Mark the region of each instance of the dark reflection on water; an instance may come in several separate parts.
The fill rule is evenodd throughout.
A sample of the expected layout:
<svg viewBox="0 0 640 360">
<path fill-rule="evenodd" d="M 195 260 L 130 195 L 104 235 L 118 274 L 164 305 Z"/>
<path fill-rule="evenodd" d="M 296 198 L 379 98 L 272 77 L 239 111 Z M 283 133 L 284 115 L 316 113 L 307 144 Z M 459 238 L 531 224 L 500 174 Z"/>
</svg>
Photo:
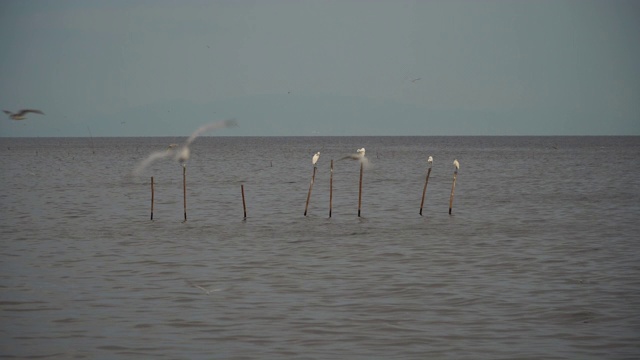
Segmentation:
<svg viewBox="0 0 640 360">
<path fill-rule="evenodd" d="M 182 168 L 170 161 L 154 163 L 142 177 L 131 176 L 131 169 L 150 153 L 182 139 L 170 138 L 116 138 L 94 139 L 0 139 L 0 225 L 1 245 L 0 298 L 1 321 L 0 356 L 27 358 L 112 358 L 116 357 L 195 358 L 452 358 L 457 359 L 498 358 L 636 358 L 640 356 L 640 248 L 638 244 L 640 201 L 639 137 L 361 137 L 264 138 L 202 137 L 193 144 L 187 176 L 189 222 L 183 223 Z M 335 162 L 333 217 L 328 219 L 329 160 L 343 157 L 364 146 L 373 166 L 364 172 L 362 216 L 357 218 L 359 166 L 351 161 Z M 312 170 L 311 156 L 322 151 L 307 218 L 302 216 Z M 422 218 L 418 213 L 428 154 L 435 157 Z M 455 157 L 460 163 L 452 216 L 447 215 Z M 151 175 L 155 181 L 155 221 L 149 221 Z M 244 222 L 239 184 L 245 185 L 248 217 Z"/>
</svg>

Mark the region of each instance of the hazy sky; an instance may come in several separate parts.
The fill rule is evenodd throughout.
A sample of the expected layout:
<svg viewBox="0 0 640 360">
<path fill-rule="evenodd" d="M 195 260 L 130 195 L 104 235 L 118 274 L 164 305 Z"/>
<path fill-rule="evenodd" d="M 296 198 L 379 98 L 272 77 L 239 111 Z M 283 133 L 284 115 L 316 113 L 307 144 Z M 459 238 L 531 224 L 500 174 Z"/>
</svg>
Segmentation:
<svg viewBox="0 0 640 360">
<path fill-rule="evenodd" d="M 13 121 L 5 117 L 0 122 L 0 136 L 89 136 L 131 136 L 186 135 L 204 123 L 235 116 L 241 126 L 219 132 L 229 135 L 640 135 L 640 1 L 537 1 L 348 1 L 284 1 L 276 0 L 176 1 L 4 0 L 0 2 L 0 107 L 13 111 L 23 108 L 40 108 L 46 115 L 30 114 L 27 120 Z"/>
</svg>

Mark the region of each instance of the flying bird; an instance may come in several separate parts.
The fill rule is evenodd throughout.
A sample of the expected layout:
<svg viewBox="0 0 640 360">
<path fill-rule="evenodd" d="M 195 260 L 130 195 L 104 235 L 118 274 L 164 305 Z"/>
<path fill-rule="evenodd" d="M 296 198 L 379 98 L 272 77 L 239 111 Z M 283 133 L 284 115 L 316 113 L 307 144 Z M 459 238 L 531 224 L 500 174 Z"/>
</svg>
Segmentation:
<svg viewBox="0 0 640 360">
<path fill-rule="evenodd" d="M 355 154 L 351 154 L 344 157 L 338 160 L 339 161 L 349 159 L 354 160 L 367 161 L 367 159 L 365 156 L 365 148 L 360 148 L 362 149 L 357 149 Z"/>
<path fill-rule="evenodd" d="M 34 113 L 44 115 L 42 111 L 34 109 L 23 109 L 15 113 L 13 113 L 9 111 L 3 109 L 4 113 L 8 114 L 10 119 L 15 120 L 22 120 L 26 119 L 26 114 L 29 113 Z"/>
<path fill-rule="evenodd" d="M 314 166 L 317 162 L 319 158 L 320 154 L 320 152 L 315 153 L 312 159 L 312 163 Z"/>
<path fill-rule="evenodd" d="M 189 158 L 190 154 L 190 150 L 188 146 L 183 146 L 177 155 L 176 158 L 180 164 L 184 167 L 186 167 L 186 163 Z"/>
<path fill-rule="evenodd" d="M 153 162 L 173 156 L 182 166 L 186 167 L 186 163 L 190 155 L 190 145 L 197 137 L 206 132 L 222 128 L 237 127 L 237 123 L 235 119 L 231 119 L 229 120 L 215 122 L 203 125 L 192 133 L 185 143 L 179 146 L 176 144 L 170 144 L 166 150 L 154 152 L 138 164 L 133 171 L 133 175 L 139 175 Z"/>
<path fill-rule="evenodd" d="M 456 158 L 453 163 L 454 167 L 456 168 L 456 172 L 458 171 L 460 166 L 458 161 Z"/>
<path fill-rule="evenodd" d="M 421 80 L 421 78 L 415 78 L 411 80 L 412 83 L 416 83 L 414 82 Z"/>
<path fill-rule="evenodd" d="M 190 281 L 185 279 L 184 281 L 190 286 L 197 288 L 201 290 L 206 294 L 209 295 L 213 292 L 216 292 L 224 290 L 221 288 L 215 288 L 207 289 Z"/>
<path fill-rule="evenodd" d="M 430 167 L 431 165 L 432 167 L 433 161 L 433 157 L 431 156 L 429 156 L 427 161 Z"/>
<path fill-rule="evenodd" d="M 356 153 L 352 154 L 350 154 L 339 159 L 336 161 L 349 160 L 356 160 L 363 164 L 363 165 L 365 169 L 369 169 L 370 168 L 370 164 L 368 159 L 365 155 L 365 147 L 358 149 L 357 148 Z"/>
</svg>

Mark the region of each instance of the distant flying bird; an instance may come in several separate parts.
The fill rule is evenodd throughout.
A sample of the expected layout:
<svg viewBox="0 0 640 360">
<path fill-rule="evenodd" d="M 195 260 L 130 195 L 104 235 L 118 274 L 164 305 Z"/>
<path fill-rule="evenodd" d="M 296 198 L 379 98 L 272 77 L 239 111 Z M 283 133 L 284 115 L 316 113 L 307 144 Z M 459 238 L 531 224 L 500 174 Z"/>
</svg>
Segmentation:
<svg viewBox="0 0 640 360">
<path fill-rule="evenodd" d="M 320 154 L 320 152 L 318 152 L 313 156 L 312 160 L 312 164 L 315 165 L 317 162 L 319 158 Z"/>
<path fill-rule="evenodd" d="M 421 78 L 415 78 L 411 80 L 412 83 L 416 83 L 414 82 L 421 80 Z"/>
<path fill-rule="evenodd" d="M 456 158 L 453 163 L 454 167 L 456 168 L 456 172 L 458 171 L 460 166 L 458 161 Z"/>
<path fill-rule="evenodd" d="M 15 120 L 22 120 L 26 119 L 26 114 L 29 113 L 34 113 L 44 115 L 42 111 L 34 109 L 23 109 L 16 113 L 13 113 L 4 109 L 3 112 L 9 115 L 10 119 Z"/>
<path fill-rule="evenodd" d="M 433 161 L 433 160 L 432 156 L 429 156 L 427 161 L 430 167 L 431 165 L 432 167 Z"/>
</svg>

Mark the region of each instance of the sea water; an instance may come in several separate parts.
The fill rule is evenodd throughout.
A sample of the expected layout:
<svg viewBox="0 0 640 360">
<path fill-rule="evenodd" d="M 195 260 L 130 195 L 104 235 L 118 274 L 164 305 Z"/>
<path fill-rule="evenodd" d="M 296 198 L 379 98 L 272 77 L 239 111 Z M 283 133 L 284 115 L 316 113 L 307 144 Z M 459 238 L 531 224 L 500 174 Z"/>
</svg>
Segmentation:
<svg viewBox="0 0 640 360">
<path fill-rule="evenodd" d="M 259 359 L 414 359 L 435 358 L 462 359 L 621 359 L 640 358 L 640 137 L 199 137 L 193 144 L 185 172 L 172 158 L 154 163 L 137 176 L 132 169 L 150 154 L 187 138 L 164 138 L 0 138 L 0 356 L 23 358 L 106 359 L 120 358 Z M 340 159 L 365 146 L 370 165 L 363 172 L 361 214 L 358 218 L 359 162 Z M 311 157 L 321 151 L 307 215 L 303 216 L 313 169 Z M 430 155 L 434 158 L 422 215 L 418 215 Z M 451 215 L 448 211 L 456 159 L 460 162 Z M 152 175 L 154 179 L 154 221 L 150 220 Z M 333 182 L 332 215 L 329 219 L 330 177 Z M 243 218 L 241 184 L 245 192 L 247 219 Z M 186 180 L 186 223 L 184 219 L 183 175 Z"/>
</svg>

